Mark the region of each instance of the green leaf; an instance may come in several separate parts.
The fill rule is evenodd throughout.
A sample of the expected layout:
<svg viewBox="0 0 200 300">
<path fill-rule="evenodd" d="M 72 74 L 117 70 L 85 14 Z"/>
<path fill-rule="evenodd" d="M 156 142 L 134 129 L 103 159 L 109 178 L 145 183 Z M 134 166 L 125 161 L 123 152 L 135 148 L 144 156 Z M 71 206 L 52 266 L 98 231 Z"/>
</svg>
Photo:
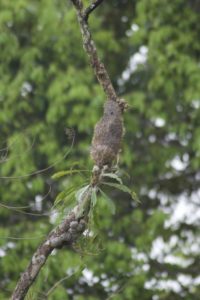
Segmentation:
<svg viewBox="0 0 200 300">
<path fill-rule="evenodd" d="M 94 208 L 97 202 L 97 199 L 96 190 L 94 187 L 92 190 L 91 197 L 92 205 Z"/>
<path fill-rule="evenodd" d="M 134 191 L 133 190 L 131 195 L 132 199 L 138 203 L 142 203 L 141 202 L 138 196 L 137 197 L 137 193 Z"/>
<path fill-rule="evenodd" d="M 115 214 L 116 208 L 114 203 L 112 199 L 100 189 L 99 190 L 103 197 L 105 199 L 108 206 L 112 214 Z"/>
<path fill-rule="evenodd" d="M 82 200 L 82 198 L 87 190 L 90 188 L 90 185 L 87 185 L 83 187 L 76 192 L 75 196 L 78 203 L 80 203 Z"/>
<path fill-rule="evenodd" d="M 65 191 L 60 192 L 57 196 L 54 203 L 54 206 L 56 206 L 62 202 L 68 203 L 67 202 L 72 199 L 72 195 L 74 198 L 75 188 L 74 186 Z"/>
<path fill-rule="evenodd" d="M 126 185 L 114 183 L 102 182 L 102 184 L 110 186 L 118 189 L 122 191 L 130 194 L 133 200 L 140 203 L 140 201 L 135 192 L 133 191 L 128 187 Z"/>
<path fill-rule="evenodd" d="M 53 179 L 57 179 L 66 175 L 69 175 L 70 173 L 70 175 L 74 173 L 79 173 L 82 171 L 80 170 L 67 170 L 65 171 L 60 171 L 54 174 L 53 174 L 51 178 Z"/>
<path fill-rule="evenodd" d="M 63 191 L 61 192 L 57 195 L 57 196 L 55 200 L 55 203 L 56 205 L 65 198 L 66 195 L 64 191 Z"/>
<path fill-rule="evenodd" d="M 107 173 L 103 174 L 103 177 L 108 177 L 114 179 L 120 183 L 120 184 L 124 184 L 123 183 L 121 179 L 117 174 L 113 173 Z"/>
<path fill-rule="evenodd" d="M 129 179 L 130 179 L 130 175 L 128 174 L 129 173 L 124 170 L 120 169 L 116 172 L 116 175 L 119 177 L 125 176 Z"/>
</svg>

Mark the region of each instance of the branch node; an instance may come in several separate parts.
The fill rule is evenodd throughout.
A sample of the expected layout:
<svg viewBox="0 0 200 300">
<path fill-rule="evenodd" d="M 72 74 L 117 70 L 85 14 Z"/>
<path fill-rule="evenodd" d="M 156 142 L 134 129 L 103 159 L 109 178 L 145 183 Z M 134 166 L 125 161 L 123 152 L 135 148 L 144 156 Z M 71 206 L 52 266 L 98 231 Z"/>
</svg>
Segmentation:
<svg viewBox="0 0 200 300">
<path fill-rule="evenodd" d="M 89 15 L 105 0 L 97 0 L 95 1 L 91 4 L 91 5 L 86 8 L 83 14 L 83 18 L 86 23 L 88 22 Z"/>
</svg>

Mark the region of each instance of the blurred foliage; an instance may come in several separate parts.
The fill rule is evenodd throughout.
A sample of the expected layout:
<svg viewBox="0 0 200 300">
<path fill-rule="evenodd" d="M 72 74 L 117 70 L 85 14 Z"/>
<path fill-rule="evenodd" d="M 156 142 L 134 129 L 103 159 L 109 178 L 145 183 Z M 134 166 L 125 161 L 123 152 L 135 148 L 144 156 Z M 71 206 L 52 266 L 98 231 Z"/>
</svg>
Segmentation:
<svg viewBox="0 0 200 300">
<path fill-rule="evenodd" d="M 129 101 L 130 109 L 125 117 L 126 132 L 120 164 L 121 169 L 127 172 L 131 178 L 122 175 L 126 185 L 136 190 L 142 203 L 136 204 L 129 195 L 108 186 L 106 192 L 115 200 L 116 212 L 114 216 L 98 196 L 98 243 L 87 247 L 94 237 L 87 236 L 71 249 L 64 249 L 53 252 L 26 299 L 58 299 L 91 300 L 95 299 L 156 300 L 199 299 L 200 290 L 197 278 L 199 274 L 199 238 L 199 220 L 191 222 L 184 218 L 174 226 L 166 225 L 182 194 L 191 202 L 192 196 L 199 188 L 200 144 L 200 73 L 199 69 L 200 51 L 200 5 L 198 0 L 136 0 L 110 0 L 103 3 L 90 18 L 90 26 L 101 57 L 105 63 L 117 91 Z M 0 172 L 1 179 L 0 192 L 0 300 L 9 299 L 20 273 L 24 270 L 34 251 L 46 234 L 59 220 L 53 202 L 59 193 L 71 186 L 81 186 L 85 176 L 69 176 L 57 181 L 51 178 L 53 173 L 70 168 L 91 170 L 93 164 L 89 158 L 89 149 L 94 125 L 101 115 L 105 96 L 95 78 L 82 47 L 81 36 L 73 8 L 69 1 L 45 0 L 38 1 L 24 0 L 13 1 L 1 0 L 0 7 Z M 156 254 L 155 247 L 160 239 L 166 244 L 166 250 L 161 249 L 162 255 Z M 139 55 L 147 59 L 133 67 Z M 199 209 L 198 201 L 194 200 L 194 211 Z M 179 168 L 172 163 L 175 158 L 179 163 Z M 57 286 L 46 296 L 50 290 L 58 281 Z M 175 259 L 169 260 L 169 253 Z"/>
</svg>

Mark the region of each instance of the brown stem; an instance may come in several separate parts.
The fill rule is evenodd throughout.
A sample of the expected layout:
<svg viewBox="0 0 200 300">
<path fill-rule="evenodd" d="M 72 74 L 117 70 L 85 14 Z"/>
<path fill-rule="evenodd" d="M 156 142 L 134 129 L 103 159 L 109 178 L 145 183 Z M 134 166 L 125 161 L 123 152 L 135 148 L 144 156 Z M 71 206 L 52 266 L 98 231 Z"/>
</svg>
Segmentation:
<svg viewBox="0 0 200 300">
<path fill-rule="evenodd" d="M 84 211 L 84 215 L 82 215 L 82 203 L 81 203 L 75 207 L 71 213 L 67 215 L 60 225 L 56 229 L 52 230 L 46 239 L 38 248 L 34 254 L 26 270 L 22 274 L 12 295 L 12 300 L 20 300 L 24 299 L 31 285 L 32 285 L 48 257 L 54 249 L 58 249 L 65 245 L 71 246 L 74 243 L 84 230 L 87 223 L 88 210 L 89 204 L 86 211 Z M 85 50 L 89 57 L 93 69 L 100 84 L 104 90 L 109 100 L 118 101 L 118 98 L 115 91 L 108 74 L 103 64 L 100 60 L 97 53 L 96 47 L 90 33 L 87 23 L 88 16 L 103 0 L 98 0 L 94 2 L 95 6 L 90 6 L 84 12 L 82 1 L 80 0 L 71 0 L 73 3 L 76 9 L 83 39 L 83 45 Z M 98 184 L 100 176 L 99 172 L 93 172 L 91 180 L 91 187 L 94 187 Z M 91 197 L 89 192 L 87 198 Z"/>
<path fill-rule="evenodd" d="M 109 100 L 117 101 L 118 98 L 114 88 L 107 72 L 104 65 L 99 58 L 98 55 L 96 47 L 91 35 L 87 22 L 85 19 L 85 15 L 82 2 L 81 0 L 71 0 L 74 5 L 76 9 L 79 23 L 82 35 L 83 41 L 83 46 L 85 50 L 89 57 L 92 67 L 99 82 L 107 96 Z"/>
<path fill-rule="evenodd" d="M 84 18 L 87 23 L 90 14 L 105 0 L 97 0 L 93 2 L 89 7 L 85 9 L 84 14 Z"/>
<path fill-rule="evenodd" d="M 73 244 L 80 235 L 85 229 L 87 220 L 83 218 L 79 219 L 76 218 L 76 213 L 72 211 L 69 215 L 67 215 L 63 222 L 59 226 L 52 230 L 46 239 L 38 248 L 34 254 L 26 270 L 22 274 L 20 278 L 14 291 L 11 300 L 20 300 L 24 299 L 28 291 L 28 290 L 35 280 L 38 274 L 45 263 L 48 257 L 54 249 L 59 249 L 65 246 L 69 246 Z M 75 210 L 78 211 L 78 205 Z"/>
</svg>

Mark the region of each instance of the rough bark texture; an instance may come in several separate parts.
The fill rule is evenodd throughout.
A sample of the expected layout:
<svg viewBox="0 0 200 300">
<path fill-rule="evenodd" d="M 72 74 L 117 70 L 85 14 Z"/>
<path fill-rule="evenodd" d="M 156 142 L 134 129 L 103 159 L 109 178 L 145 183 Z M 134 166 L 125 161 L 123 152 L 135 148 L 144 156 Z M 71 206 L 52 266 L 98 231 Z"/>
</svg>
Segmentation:
<svg viewBox="0 0 200 300">
<path fill-rule="evenodd" d="M 78 220 L 75 212 L 71 212 L 63 221 L 58 227 L 51 231 L 46 239 L 38 248 L 34 254 L 25 272 L 21 276 L 11 298 L 13 300 L 19 300 L 24 299 L 30 286 L 32 285 L 42 267 L 45 263 L 48 257 L 54 249 L 59 249 L 65 246 L 70 246 L 78 237 L 85 229 L 86 225 L 86 221 L 82 218 Z M 78 206 L 77 209 L 78 212 Z"/>
<path fill-rule="evenodd" d="M 83 39 L 83 46 L 85 50 L 89 57 L 91 65 L 100 84 L 103 88 L 109 100 L 117 101 L 118 98 L 115 91 L 111 81 L 103 63 L 100 60 L 97 53 L 96 47 L 93 40 L 92 39 L 90 31 L 87 23 L 85 19 L 85 13 L 88 9 L 84 10 L 83 5 L 81 0 L 72 0 L 77 12 L 78 19 L 80 26 Z"/>
<path fill-rule="evenodd" d="M 108 74 L 103 63 L 99 59 L 96 48 L 91 36 L 87 22 L 88 17 L 90 12 L 102 2 L 98 0 L 95 2 L 85 10 L 84 9 L 81 0 L 72 0 L 77 11 L 78 20 L 80 25 L 81 30 L 83 39 L 83 45 L 85 50 L 88 55 L 93 69 L 100 84 L 103 88 L 107 96 L 107 100 L 104 107 L 104 112 L 103 116 L 97 124 L 96 124 L 92 141 L 92 145 L 90 154 L 96 165 L 101 168 L 105 165 L 111 166 L 113 161 L 115 160 L 120 150 L 121 146 L 121 142 L 123 134 L 123 128 L 122 113 L 126 107 L 125 101 L 118 98 Z"/>
<path fill-rule="evenodd" d="M 97 123 L 93 139 L 91 154 L 96 164 L 101 167 L 105 164 L 110 164 L 118 153 L 120 147 L 122 136 L 122 113 L 126 105 L 124 101 L 119 99 L 118 98 L 111 82 L 108 74 L 103 64 L 99 59 L 95 45 L 90 33 L 87 22 L 89 15 L 103 0 L 97 0 L 85 10 L 83 8 L 82 0 L 71 0 L 76 9 L 82 35 L 84 48 L 89 57 L 93 69 L 100 84 L 104 90 L 107 97 L 107 101 L 104 108 L 104 114 L 101 120 Z M 90 186 L 87 192 L 83 195 L 82 200 L 65 218 L 59 226 L 50 232 L 50 233 L 46 239 L 38 248 L 32 258 L 27 268 L 21 276 L 13 293 L 12 300 L 20 300 L 24 299 L 30 287 L 34 282 L 42 267 L 53 250 L 61 248 L 65 245 L 70 245 L 75 242 L 84 230 L 87 224 L 87 217 L 90 209 L 91 193 L 91 189 L 97 185 L 101 176 L 101 168 L 97 167 L 93 169 Z"/>
</svg>

